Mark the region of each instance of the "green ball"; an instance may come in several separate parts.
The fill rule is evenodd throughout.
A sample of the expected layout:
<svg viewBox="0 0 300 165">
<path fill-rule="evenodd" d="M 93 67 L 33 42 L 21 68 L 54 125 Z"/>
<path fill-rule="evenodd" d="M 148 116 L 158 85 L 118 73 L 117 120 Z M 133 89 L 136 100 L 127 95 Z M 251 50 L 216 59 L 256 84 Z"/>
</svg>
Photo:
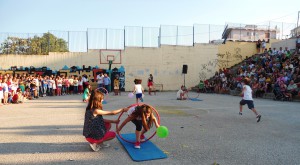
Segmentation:
<svg viewBox="0 0 300 165">
<path fill-rule="evenodd" d="M 168 128 L 164 126 L 161 126 L 157 128 L 156 132 L 158 137 L 161 138 L 166 138 L 167 137 L 169 133 Z"/>
</svg>

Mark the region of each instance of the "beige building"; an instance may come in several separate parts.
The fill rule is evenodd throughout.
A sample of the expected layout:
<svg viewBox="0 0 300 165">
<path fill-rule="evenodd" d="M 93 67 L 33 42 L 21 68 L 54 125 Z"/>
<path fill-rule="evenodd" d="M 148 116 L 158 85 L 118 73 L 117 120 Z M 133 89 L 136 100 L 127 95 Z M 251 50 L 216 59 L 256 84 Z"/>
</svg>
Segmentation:
<svg viewBox="0 0 300 165">
<path fill-rule="evenodd" d="M 228 41 L 257 41 L 258 39 L 263 40 L 276 39 L 276 35 L 279 33 L 279 29 L 275 28 L 276 29 L 269 29 L 269 28 L 265 26 L 249 25 L 230 25 L 228 24 L 225 28 L 223 33 L 222 38 Z"/>
</svg>

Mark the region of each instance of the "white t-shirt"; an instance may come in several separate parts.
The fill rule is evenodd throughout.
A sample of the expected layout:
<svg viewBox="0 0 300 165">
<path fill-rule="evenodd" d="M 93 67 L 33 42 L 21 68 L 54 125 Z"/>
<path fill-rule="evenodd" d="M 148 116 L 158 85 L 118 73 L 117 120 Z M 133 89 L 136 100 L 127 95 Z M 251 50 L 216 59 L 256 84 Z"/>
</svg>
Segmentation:
<svg viewBox="0 0 300 165">
<path fill-rule="evenodd" d="M 97 81 L 98 79 L 97 83 L 99 84 L 103 84 L 103 82 L 104 76 L 98 75 L 97 76 Z"/>
<path fill-rule="evenodd" d="M 88 79 L 87 78 L 83 76 L 82 78 L 83 82 L 83 83 L 88 82 Z"/>
<path fill-rule="evenodd" d="M 183 90 L 180 89 L 177 93 L 177 99 L 178 99 L 182 98 L 179 96 L 184 93 Z"/>
<path fill-rule="evenodd" d="M 136 94 L 140 93 L 144 93 L 142 91 L 142 85 L 140 84 L 136 84 L 135 86 L 135 90 Z"/>
<path fill-rule="evenodd" d="M 137 106 L 132 106 L 134 107 L 129 108 L 128 112 L 127 110 L 128 115 L 130 115 L 135 111 L 136 107 Z M 139 117 L 135 119 L 140 120 L 141 120 L 141 117 Z"/>
<path fill-rule="evenodd" d="M 79 80 L 81 81 L 78 81 L 78 85 L 81 86 L 83 85 L 83 80 Z"/>
<path fill-rule="evenodd" d="M 262 44 L 262 48 L 266 48 L 266 42 L 263 41 Z"/>
<path fill-rule="evenodd" d="M 252 95 L 252 90 L 249 85 L 244 85 L 243 88 L 247 89 L 242 93 L 244 94 L 243 99 L 246 100 L 253 100 Z"/>
</svg>

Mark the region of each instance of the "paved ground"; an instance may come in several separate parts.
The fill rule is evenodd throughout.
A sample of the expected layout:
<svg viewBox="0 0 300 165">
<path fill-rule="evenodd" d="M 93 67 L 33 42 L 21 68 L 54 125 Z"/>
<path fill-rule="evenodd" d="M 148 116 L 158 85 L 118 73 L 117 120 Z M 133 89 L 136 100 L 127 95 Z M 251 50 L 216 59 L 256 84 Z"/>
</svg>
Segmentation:
<svg viewBox="0 0 300 165">
<path fill-rule="evenodd" d="M 172 164 L 191 164 L 210 165 L 215 162 L 221 165 L 237 165 L 246 164 L 265 165 L 284 164 L 293 165 L 300 164 L 300 119 L 300 102 L 284 102 L 262 99 L 256 99 L 255 104 L 262 117 L 261 123 L 257 123 L 254 114 L 245 107 L 243 115 L 238 116 L 238 104 L 241 98 L 236 96 L 209 94 L 202 94 L 198 97 L 204 101 L 175 101 L 176 92 L 163 92 L 153 96 L 145 95 L 145 102 L 155 107 L 161 116 L 161 124 L 169 128 L 170 134 L 168 138 L 162 139 L 155 137 L 150 140 L 159 147 L 168 155 L 167 159 L 139 162 L 134 163 L 117 139 L 110 141 L 111 147 L 103 149 L 98 152 L 92 152 L 88 144 L 82 135 L 83 119 L 86 104 L 81 102 L 81 96 L 45 97 L 22 104 L 4 106 L 0 106 L 0 164 L 108 164 Z M 127 93 L 123 93 L 122 96 L 109 96 L 107 104 L 104 105 L 104 109 L 109 110 L 131 105 L 135 101 L 127 97 Z M 124 133 L 133 132 L 133 125 L 126 125 L 122 131 Z M 117 119 L 118 116 L 110 116 Z"/>
</svg>

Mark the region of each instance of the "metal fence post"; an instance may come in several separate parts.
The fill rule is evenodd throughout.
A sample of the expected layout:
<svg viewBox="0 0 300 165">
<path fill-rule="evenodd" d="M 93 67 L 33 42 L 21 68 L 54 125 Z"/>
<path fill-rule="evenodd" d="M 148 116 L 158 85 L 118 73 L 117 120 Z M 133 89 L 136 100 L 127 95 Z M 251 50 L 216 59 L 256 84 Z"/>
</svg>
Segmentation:
<svg viewBox="0 0 300 165">
<path fill-rule="evenodd" d="M 87 45 L 87 53 L 89 49 L 88 38 L 88 28 L 86 32 Z"/>
<path fill-rule="evenodd" d="M 143 26 L 142 29 L 142 49 L 144 47 L 143 44 Z"/>
<path fill-rule="evenodd" d="M 123 30 L 124 37 L 124 41 L 123 48 L 125 51 L 126 45 L 126 29 L 124 25 L 124 32 Z"/>
<path fill-rule="evenodd" d="M 193 24 L 193 45 L 194 47 L 195 39 L 195 34 L 194 29 L 195 31 L 194 26 Z"/>
<path fill-rule="evenodd" d="M 210 23 L 209 25 L 209 44 L 210 42 Z"/>
<path fill-rule="evenodd" d="M 158 47 L 161 47 L 161 26 L 160 24 L 159 30 L 158 43 Z"/>
<path fill-rule="evenodd" d="M 69 35 L 69 31 L 67 31 L 68 33 L 68 49 L 70 52 L 70 46 Z"/>
</svg>

